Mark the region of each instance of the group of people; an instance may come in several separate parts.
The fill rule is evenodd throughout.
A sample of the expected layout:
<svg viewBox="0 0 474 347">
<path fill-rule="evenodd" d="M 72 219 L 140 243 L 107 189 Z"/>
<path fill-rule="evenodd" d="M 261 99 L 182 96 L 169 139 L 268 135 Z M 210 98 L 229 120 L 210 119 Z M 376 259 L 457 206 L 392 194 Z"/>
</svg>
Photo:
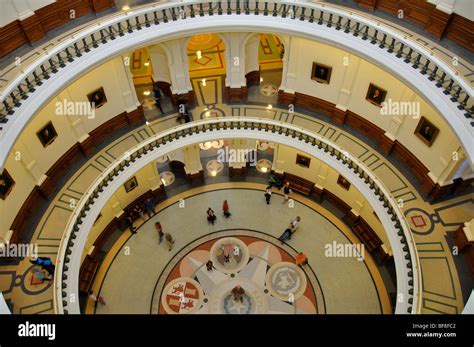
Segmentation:
<svg viewBox="0 0 474 347">
<path fill-rule="evenodd" d="M 278 238 L 282 244 L 287 240 L 290 240 L 292 236 L 300 224 L 301 220 L 302 219 L 298 216 L 291 221 L 289 226 L 284 231 L 280 237 Z"/>
<path fill-rule="evenodd" d="M 148 215 L 148 218 L 152 218 L 156 214 L 155 209 L 155 202 L 154 198 L 150 197 L 143 201 L 142 206 L 139 204 L 134 205 L 131 211 L 128 212 L 125 218 L 125 222 L 128 227 L 132 233 L 132 234 L 136 234 L 136 228 L 133 224 L 134 221 L 139 218 L 144 217 L 145 213 Z"/>
<path fill-rule="evenodd" d="M 214 210 L 210 207 L 209 207 L 206 213 L 207 215 L 207 221 L 213 225 L 217 219 L 217 217 L 215 214 Z M 225 218 L 229 218 L 231 216 L 230 209 L 229 205 L 227 200 L 224 200 L 222 208 L 223 214 Z"/>
<path fill-rule="evenodd" d="M 284 198 L 283 203 L 287 202 L 289 200 L 289 196 L 292 192 L 289 182 L 285 182 L 285 183 L 281 188 L 277 186 L 283 192 Z M 266 204 L 269 205 L 270 203 L 271 198 L 272 194 L 272 189 L 275 184 L 276 183 L 270 182 L 269 186 L 267 186 L 264 196 L 266 201 Z"/>
<path fill-rule="evenodd" d="M 163 229 L 160 222 L 158 220 L 155 224 L 155 229 L 157 232 L 159 236 L 159 244 L 161 244 L 163 240 L 165 238 L 169 251 L 171 251 L 175 242 L 171 234 L 163 232 Z"/>
</svg>

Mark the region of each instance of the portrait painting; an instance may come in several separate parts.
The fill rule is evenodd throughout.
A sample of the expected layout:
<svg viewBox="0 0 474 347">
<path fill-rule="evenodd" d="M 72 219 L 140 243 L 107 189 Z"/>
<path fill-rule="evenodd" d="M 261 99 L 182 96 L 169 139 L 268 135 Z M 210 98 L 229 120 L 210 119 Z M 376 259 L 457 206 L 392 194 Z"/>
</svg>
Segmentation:
<svg viewBox="0 0 474 347">
<path fill-rule="evenodd" d="M 43 147 L 47 147 L 49 145 L 54 141 L 57 136 L 57 133 L 51 121 L 49 123 L 45 125 L 42 129 L 37 132 L 37 135 L 39 139 L 43 146 Z"/>
<path fill-rule="evenodd" d="M 421 117 L 421 118 L 415 130 L 415 135 L 419 138 L 426 144 L 429 146 L 431 146 L 439 132 L 439 129 L 430 122 L 424 117 Z"/>
<path fill-rule="evenodd" d="M 321 64 L 314 62 L 313 63 L 312 70 L 311 79 L 316 81 L 320 83 L 329 84 L 332 70 L 332 67 Z"/>
<path fill-rule="evenodd" d="M 127 193 L 131 191 L 137 187 L 138 185 L 137 181 L 135 176 L 129 179 L 129 180 L 125 182 L 124 186 Z"/>
<path fill-rule="evenodd" d="M 12 178 L 7 171 L 8 170 L 4 170 L 0 176 L 0 198 L 4 201 L 11 191 L 15 183 Z"/>
<path fill-rule="evenodd" d="M 297 154 L 296 160 L 296 164 L 297 164 L 304 167 L 309 168 L 311 160 L 311 158 L 304 156 L 300 154 Z"/>
<path fill-rule="evenodd" d="M 338 185 L 339 185 L 346 190 L 350 190 L 349 189 L 351 185 L 350 182 L 341 175 L 340 174 L 337 181 Z"/>
<path fill-rule="evenodd" d="M 94 104 L 96 109 L 102 107 L 106 102 L 107 104 L 107 98 L 104 91 L 103 87 L 102 87 L 91 93 L 87 96 L 90 103 L 92 103 Z"/>
<path fill-rule="evenodd" d="M 382 107 L 382 103 L 384 102 L 387 92 L 387 91 L 371 83 L 370 84 L 367 92 L 366 99 L 368 101 L 374 105 L 380 107 Z"/>
</svg>

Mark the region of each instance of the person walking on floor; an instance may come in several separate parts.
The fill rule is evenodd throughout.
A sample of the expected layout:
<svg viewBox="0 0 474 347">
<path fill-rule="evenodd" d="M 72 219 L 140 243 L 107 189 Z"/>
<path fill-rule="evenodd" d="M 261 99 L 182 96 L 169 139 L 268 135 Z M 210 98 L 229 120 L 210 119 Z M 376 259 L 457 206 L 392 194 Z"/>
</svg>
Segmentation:
<svg viewBox="0 0 474 347">
<path fill-rule="evenodd" d="M 232 215 L 231 214 L 229 210 L 229 206 L 227 200 L 224 200 L 223 205 L 223 213 L 226 218 L 228 218 Z"/>
<path fill-rule="evenodd" d="M 89 293 L 88 297 L 95 302 L 99 302 L 101 305 L 105 305 L 106 304 L 105 300 L 102 296 L 98 296 L 91 290 Z"/>
<path fill-rule="evenodd" d="M 299 226 L 300 224 L 301 218 L 298 216 L 292 220 L 290 224 L 290 227 L 292 231 L 293 234 Z"/>
<path fill-rule="evenodd" d="M 159 223 L 161 222 L 156 222 L 155 224 L 155 228 L 158 233 L 159 237 L 159 243 L 160 245 L 163 239 L 164 235 L 161 224 Z"/>
<path fill-rule="evenodd" d="M 296 264 L 297 265 L 302 268 L 304 266 L 308 264 L 308 259 L 306 255 L 302 252 L 301 252 L 296 256 L 295 260 Z"/>
<path fill-rule="evenodd" d="M 207 218 L 208 222 L 210 222 L 213 226 L 217 218 L 214 212 L 211 208 L 210 206 L 207 211 Z"/>
<path fill-rule="evenodd" d="M 291 192 L 290 185 L 291 184 L 287 181 L 283 187 L 282 189 L 284 194 L 284 202 L 282 203 L 284 203 L 289 200 L 289 195 Z"/>
<path fill-rule="evenodd" d="M 165 237 L 169 251 L 171 251 L 175 242 L 175 241 L 169 233 L 164 233 Z"/>
<path fill-rule="evenodd" d="M 271 190 L 267 188 L 265 194 L 264 194 L 266 201 L 267 205 L 271 204 L 270 203 L 271 196 L 272 194 Z"/>
<path fill-rule="evenodd" d="M 214 267 L 215 268 L 212 261 L 210 260 L 208 260 L 207 264 L 206 262 L 206 267 L 207 271 L 213 271 Z"/>
</svg>

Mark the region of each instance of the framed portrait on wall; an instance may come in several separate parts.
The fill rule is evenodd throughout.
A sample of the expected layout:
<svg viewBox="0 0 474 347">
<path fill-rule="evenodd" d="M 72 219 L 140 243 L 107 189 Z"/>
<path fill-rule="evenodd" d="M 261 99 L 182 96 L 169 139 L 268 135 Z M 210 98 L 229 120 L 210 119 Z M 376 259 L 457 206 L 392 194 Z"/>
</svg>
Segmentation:
<svg viewBox="0 0 474 347">
<path fill-rule="evenodd" d="M 49 123 L 45 125 L 42 129 L 37 132 L 37 135 L 39 139 L 43 146 L 43 147 L 47 147 L 49 145 L 54 141 L 57 136 L 57 133 L 51 121 Z"/>
<path fill-rule="evenodd" d="M 351 185 L 350 182 L 341 175 L 339 175 L 337 182 L 338 186 L 339 185 L 346 190 L 350 190 L 349 189 Z"/>
<path fill-rule="evenodd" d="M 107 104 L 107 98 L 104 91 L 103 87 L 102 87 L 87 95 L 88 99 L 90 103 L 94 103 L 96 109 L 102 107 L 106 102 Z"/>
<path fill-rule="evenodd" d="M 125 182 L 124 186 L 127 193 L 135 189 L 138 185 L 137 180 L 135 176 L 129 179 L 129 180 Z"/>
<path fill-rule="evenodd" d="M 0 174 L 0 199 L 5 200 L 7 196 L 8 196 L 12 189 L 15 184 L 14 180 L 12 178 L 9 174 L 6 169 Z"/>
<path fill-rule="evenodd" d="M 329 84 L 330 82 L 332 67 L 325 65 L 319 63 L 313 62 L 312 68 L 311 79 L 317 81 L 318 83 Z"/>
<path fill-rule="evenodd" d="M 420 138 L 423 142 L 429 146 L 431 146 L 439 132 L 439 129 L 430 122 L 424 117 L 421 117 L 421 118 L 415 130 L 415 135 Z"/>
<path fill-rule="evenodd" d="M 370 83 L 369 86 L 366 97 L 367 102 L 368 101 L 374 105 L 380 107 L 382 107 L 382 103 L 384 102 L 387 92 L 387 91 L 379 87 L 374 84 Z"/>
<path fill-rule="evenodd" d="M 296 160 L 296 164 L 297 164 L 304 167 L 309 168 L 311 160 L 311 158 L 304 156 L 300 154 L 297 154 Z"/>
</svg>

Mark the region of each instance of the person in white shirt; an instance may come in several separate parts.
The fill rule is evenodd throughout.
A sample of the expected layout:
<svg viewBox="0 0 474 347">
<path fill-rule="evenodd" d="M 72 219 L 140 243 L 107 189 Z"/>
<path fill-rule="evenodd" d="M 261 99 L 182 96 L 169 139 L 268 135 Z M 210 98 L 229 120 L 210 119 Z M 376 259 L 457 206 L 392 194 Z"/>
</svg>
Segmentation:
<svg viewBox="0 0 474 347">
<path fill-rule="evenodd" d="M 290 228 L 292 232 L 292 233 L 296 231 L 296 230 L 299 226 L 301 219 L 298 215 L 296 218 L 292 220 L 290 224 Z"/>
</svg>

